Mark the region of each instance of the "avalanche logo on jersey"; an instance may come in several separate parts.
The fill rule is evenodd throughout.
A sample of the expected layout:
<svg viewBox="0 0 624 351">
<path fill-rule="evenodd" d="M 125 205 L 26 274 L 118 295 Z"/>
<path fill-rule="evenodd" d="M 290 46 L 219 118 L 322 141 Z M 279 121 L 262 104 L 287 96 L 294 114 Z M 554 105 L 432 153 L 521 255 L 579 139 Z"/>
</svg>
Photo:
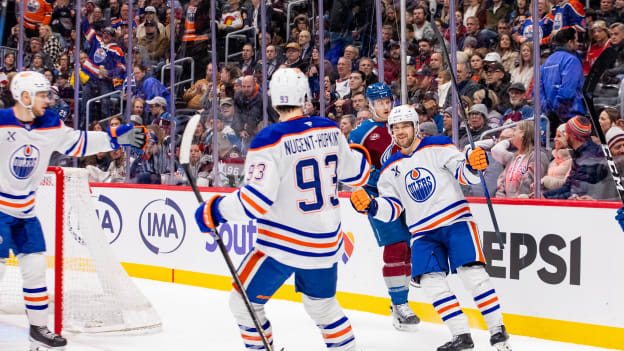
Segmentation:
<svg viewBox="0 0 624 351">
<path fill-rule="evenodd" d="M 9 161 L 9 166 L 11 173 L 15 178 L 20 179 L 26 179 L 30 177 L 33 171 L 38 165 L 40 153 L 37 147 L 28 144 L 20 147 L 10 156 Z"/>
<path fill-rule="evenodd" d="M 411 199 L 418 203 L 423 202 L 430 198 L 433 194 L 436 188 L 436 183 L 435 178 L 429 170 L 420 167 L 416 167 L 406 174 L 405 179 L 406 189 Z"/>
<path fill-rule="evenodd" d="M 97 64 L 99 64 L 103 62 L 106 58 L 106 53 L 104 49 L 100 47 L 98 48 L 97 48 L 94 54 L 94 62 Z"/>
</svg>

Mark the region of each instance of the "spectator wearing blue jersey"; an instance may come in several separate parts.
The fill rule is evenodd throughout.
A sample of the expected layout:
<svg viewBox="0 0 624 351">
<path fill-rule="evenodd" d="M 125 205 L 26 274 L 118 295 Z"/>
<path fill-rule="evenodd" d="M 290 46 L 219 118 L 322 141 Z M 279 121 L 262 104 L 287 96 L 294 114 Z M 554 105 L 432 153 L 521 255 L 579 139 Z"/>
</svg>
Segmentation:
<svg viewBox="0 0 624 351">
<path fill-rule="evenodd" d="M 548 115 L 552 124 L 555 120 L 564 122 L 576 115 L 585 115 L 585 110 L 582 98 L 582 89 L 584 81 L 583 71 L 581 63 L 575 54 L 575 51 L 578 45 L 578 38 L 575 29 L 571 28 L 567 28 L 560 31 L 556 34 L 553 40 L 556 47 L 555 51 L 544 63 L 540 68 L 540 90 L 542 98 L 541 103 L 541 108 L 544 113 Z"/>
<path fill-rule="evenodd" d="M 142 65 L 135 65 L 133 69 L 135 84 L 135 96 L 139 97 L 147 101 L 154 99 L 156 97 L 162 97 L 166 102 L 165 110 L 169 112 L 170 97 L 169 90 L 159 81 L 155 78 L 147 75 L 147 68 Z"/>
</svg>

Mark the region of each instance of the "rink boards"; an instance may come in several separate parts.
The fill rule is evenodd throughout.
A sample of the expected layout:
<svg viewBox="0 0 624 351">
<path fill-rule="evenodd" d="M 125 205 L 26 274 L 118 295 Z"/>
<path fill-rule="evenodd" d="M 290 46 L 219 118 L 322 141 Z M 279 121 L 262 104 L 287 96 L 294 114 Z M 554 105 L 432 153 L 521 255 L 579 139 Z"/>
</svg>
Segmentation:
<svg viewBox="0 0 624 351">
<path fill-rule="evenodd" d="M 624 234 L 614 219 L 618 203 L 596 202 L 567 202 L 508 200 L 495 200 L 495 211 L 506 248 L 499 248 L 487 207 L 482 199 L 471 199 L 471 208 L 480 229 L 488 269 L 500 298 L 506 324 L 511 333 L 547 339 L 609 348 L 624 349 L 624 281 L 620 270 L 624 268 Z M 132 276 L 225 290 L 231 289 L 231 279 L 223 259 L 212 237 L 199 232 L 193 219 L 197 202 L 189 187 L 92 184 L 92 195 L 102 227 L 117 255 Z M 347 196 L 341 196 L 344 231 L 352 234 L 340 263 L 338 298 L 344 308 L 389 315 L 389 300 L 381 275 L 382 257 L 366 218 L 353 210 Z M 225 223 L 219 230 L 236 266 L 252 247 L 257 228 L 252 220 L 242 223 Z M 472 299 L 455 276 L 450 276 L 450 282 L 473 327 L 486 328 Z M 417 314 L 425 321 L 442 323 L 420 288 L 411 288 L 410 301 Z M 274 296 L 280 299 L 300 301 L 291 281 Z M 49 236 L 53 223 L 52 218 L 40 211 L 45 233 Z M 232 190 L 204 188 L 205 199 L 216 193 L 222 194 Z"/>
</svg>

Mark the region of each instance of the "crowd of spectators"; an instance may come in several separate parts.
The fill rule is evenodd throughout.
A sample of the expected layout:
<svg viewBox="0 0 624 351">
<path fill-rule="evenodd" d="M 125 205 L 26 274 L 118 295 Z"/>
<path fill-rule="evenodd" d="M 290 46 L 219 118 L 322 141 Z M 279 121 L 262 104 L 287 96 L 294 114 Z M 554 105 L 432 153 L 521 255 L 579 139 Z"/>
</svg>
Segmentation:
<svg viewBox="0 0 624 351">
<path fill-rule="evenodd" d="M 202 116 L 191 151 L 191 168 L 201 185 L 232 186 L 241 185 L 244 159 L 251 140 L 265 125 L 278 121 L 269 96 L 267 107 L 263 103 L 262 71 L 262 42 L 266 43 L 266 73 L 268 80 L 279 67 L 300 68 L 309 78 L 311 96 L 303 111 L 309 115 L 323 115 L 338 123 L 345 137 L 363 121 L 372 117 L 365 94 L 367 86 L 380 80 L 391 86 L 398 104 L 401 84 L 400 57 L 400 21 L 398 1 L 382 0 L 382 42 L 376 44 L 375 0 L 325 1 L 325 13 L 318 17 L 315 0 L 292 7 L 290 19 L 287 0 L 266 0 L 266 37 L 262 37 L 259 0 L 217 0 L 216 43 L 210 43 L 210 1 L 137 0 L 131 14 L 126 0 L 88 0 L 80 10 L 67 0 L 36 0 L 40 6 L 27 6 L 25 14 L 24 51 L 18 54 L 19 24 L 10 22 L 18 16 L 9 16 L 0 62 L 1 102 L 5 107 L 13 105 L 7 86 L 21 56 L 23 69 L 43 72 L 54 85 L 54 107 L 67 122 L 86 129 L 85 113 L 91 116 L 89 129 L 104 129 L 113 123 L 134 123 L 148 126 L 150 137 L 147 149 L 118 151 L 79 161 L 81 166 L 91 167 L 94 180 L 184 184 L 188 182 L 176 158 L 182 128 L 188 116 L 199 112 Z M 465 149 L 469 136 L 489 152 L 492 164 L 485 174 L 489 192 L 499 197 L 534 197 L 533 182 L 541 179 L 543 197 L 563 199 L 615 199 L 617 195 L 583 103 L 582 87 L 599 55 L 609 49 L 617 58 L 594 85 L 601 91 L 618 84 L 624 73 L 624 0 L 591 0 L 588 8 L 578 0 L 538 0 L 539 20 L 533 21 L 530 0 L 457 0 L 455 13 L 451 15 L 449 0 L 439 0 L 434 14 L 430 13 L 429 1 L 407 0 L 406 33 L 408 64 L 405 77 L 408 103 L 415 106 L 420 118 L 420 136 L 453 135 L 451 73 L 442 53 L 442 45 L 450 45 L 450 16 L 455 16 L 458 53 L 456 72 L 460 105 L 465 109 L 468 121 L 460 123 L 458 148 Z M 617 162 L 624 158 L 624 125 L 615 103 L 599 105 L 600 125 Z M 179 63 L 175 68 L 176 81 L 191 76 L 193 80 L 171 90 L 167 79 L 160 79 L 169 62 L 172 39 L 176 59 L 192 57 L 194 66 Z M 129 121 L 114 97 L 102 98 L 87 111 L 85 101 L 110 92 L 132 90 Z M 74 64 L 75 50 L 80 50 L 80 114 L 74 115 Z M 533 140 L 533 103 L 541 103 L 541 140 Z M 540 83 L 533 81 L 533 45 L 540 45 Z M 535 174 L 536 143 L 542 146 L 541 174 Z M 466 195 L 483 195 L 479 187 L 466 187 Z M 437 42 L 433 25 L 438 27 L 445 42 Z M 324 21 L 324 42 L 320 42 L 319 21 Z M 538 22 L 539 38 L 533 38 L 533 22 Z M 536 88 L 540 90 L 541 102 L 532 101 Z M 76 11 L 82 14 L 82 23 L 75 27 Z M 240 34 L 226 45 L 226 40 L 232 32 Z M 126 62 L 132 53 L 132 69 L 127 70 Z M 171 10 L 176 21 L 171 36 Z M 58 156 L 54 162 L 65 164 L 68 160 Z M 217 84 L 213 87 L 212 74 L 217 70 Z M 127 47 L 130 33 L 133 39 L 132 51 Z M 211 62 L 212 49 L 216 51 L 217 62 Z M 323 45 L 325 57 L 320 57 L 319 45 Z M 213 116 L 213 104 L 217 104 L 217 116 Z M 320 64 L 326 75 L 320 78 Z M 325 111 L 319 111 L 323 99 Z M 80 48 L 75 45 L 80 35 Z M 212 100 L 216 88 L 217 101 Z"/>
</svg>

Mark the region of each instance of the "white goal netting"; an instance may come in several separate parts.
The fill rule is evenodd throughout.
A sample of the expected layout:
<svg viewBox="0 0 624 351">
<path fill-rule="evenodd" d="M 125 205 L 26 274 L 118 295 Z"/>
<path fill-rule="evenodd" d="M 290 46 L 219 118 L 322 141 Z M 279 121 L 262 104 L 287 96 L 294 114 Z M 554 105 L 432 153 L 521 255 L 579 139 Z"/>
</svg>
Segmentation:
<svg viewBox="0 0 624 351">
<path fill-rule="evenodd" d="M 48 172 L 37 193 L 36 212 L 41 221 L 46 238 L 48 265 L 48 292 L 50 296 L 50 314 L 60 310 L 62 315 L 62 330 L 67 332 L 106 333 L 146 333 L 160 330 L 161 324 L 160 318 L 150 303 L 130 278 L 116 257 L 100 225 L 91 197 L 86 170 L 63 168 L 63 176 L 58 178 L 54 173 Z M 21 288 L 21 275 L 15 259 L 11 259 L 7 264 L 7 271 L 0 284 L 0 313 L 23 313 L 24 309 Z M 57 181 L 64 184 L 62 212 L 57 207 L 56 195 Z M 55 225 L 62 220 L 62 240 L 55 239 Z M 55 274 L 53 266 L 62 259 L 62 275 Z M 57 243 L 62 243 L 62 257 L 55 251 Z M 55 323 L 59 322 L 59 316 L 55 314 Z M 57 295 L 60 289 L 62 299 Z"/>
</svg>

